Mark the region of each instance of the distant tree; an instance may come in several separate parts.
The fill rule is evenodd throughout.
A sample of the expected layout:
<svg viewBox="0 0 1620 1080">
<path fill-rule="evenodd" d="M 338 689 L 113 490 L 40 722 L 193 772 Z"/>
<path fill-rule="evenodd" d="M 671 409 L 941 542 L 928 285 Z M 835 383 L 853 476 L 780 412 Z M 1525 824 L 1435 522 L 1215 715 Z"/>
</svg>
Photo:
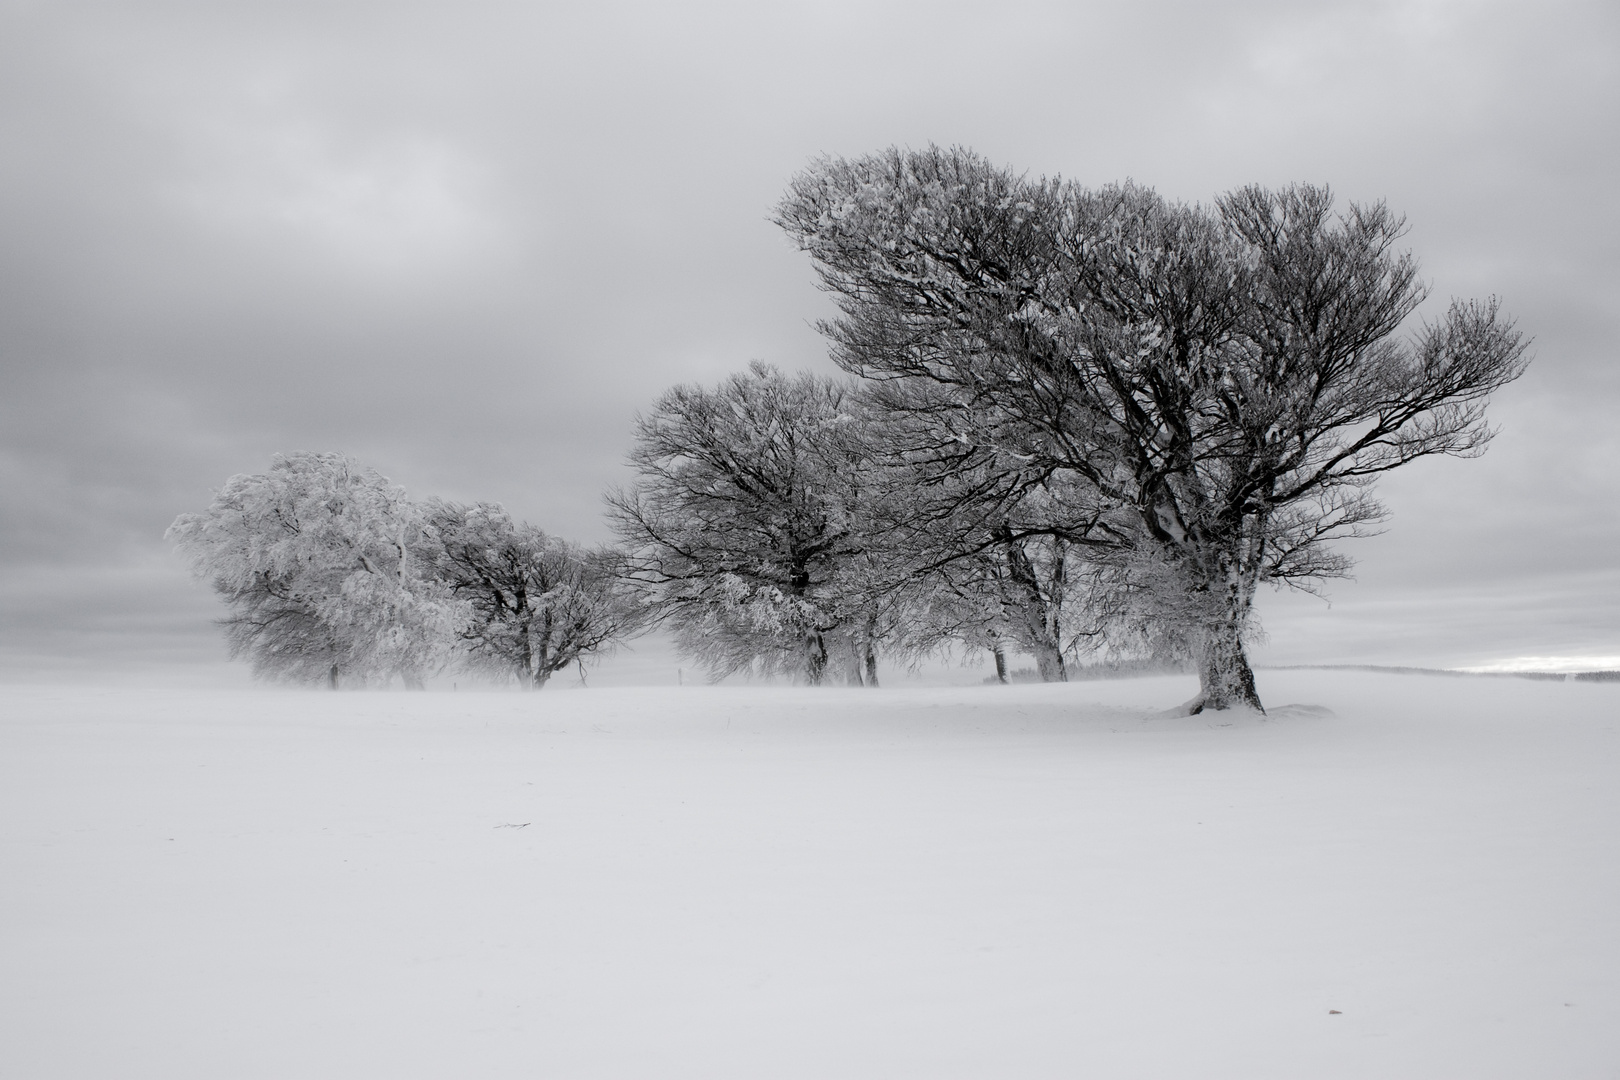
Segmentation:
<svg viewBox="0 0 1620 1080">
<path fill-rule="evenodd" d="M 1082 641 L 1096 638 L 1086 612 L 1071 602 L 1074 578 L 1085 557 L 1072 538 L 1085 537 L 1096 515 L 1082 491 L 1052 475 L 1039 482 L 1022 482 L 1023 464 L 1017 456 L 988 454 L 961 433 L 970 430 L 958 404 L 916 380 L 885 380 L 864 385 L 879 476 L 884 487 L 876 529 L 882 533 L 891 579 L 903 577 L 906 621 L 897 637 L 913 652 L 987 649 L 997 657 L 998 671 L 1005 668 L 1005 648 L 1014 647 L 1033 658 L 1043 681 L 1066 680 L 1066 658 Z"/>
<path fill-rule="evenodd" d="M 838 363 L 851 372 L 912 390 L 889 395 L 894 408 L 929 408 L 939 437 L 913 459 L 936 474 L 982 469 L 989 486 L 963 496 L 989 520 L 1053 481 L 1080 495 L 1038 528 L 1082 550 L 1094 581 L 1121 590 L 1104 608 L 1130 629 L 1170 626 L 1161 638 L 1184 637 L 1199 664 L 1200 694 L 1189 710 L 1260 704 L 1245 649 L 1256 588 L 1265 581 L 1307 587 L 1346 572 L 1350 563 L 1325 542 L 1361 533 L 1383 513 L 1367 489 L 1376 476 L 1424 456 L 1475 456 L 1492 437 L 1484 413 L 1488 396 L 1523 372 L 1525 343 L 1490 303 L 1461 302 L 1404 341 L 1395 335 L 1425 296 L 1413 258 L 1394 250 L 1404 224 L 1380 203 L 1335 214 L 1326 188 L 1241 189 L 1207 207 L 1179 205 L 1132 184 L 1092 190 L 1055 179 L 1029 180 L 966 151 L 932 149 L 819 162 L 794 180 L 776 219 L 812 257 L 842 316 L 826 326 Z"/>
<path fill-rule="evenodd" d="M 527 688 L 542 689 L 554 673 L 611 649 L 640 628 L 647 612 L 625 585 L 620 554 L 610 549 L 587 549 L 549 535 L 532 525 L 514 523 L 502 506 L 484 503 L 469 506 L 437 501 L 427 504 L 424 557 L 439 581 L 470 608 L 470 617 L 459 631 L 466 657 L 473 665 L 516 677 Z"/>
<path fill-rule="evenodd" d="M 873 493 L 859 410 L 847 383 L 810 375 L 790 377 L 759 363 L 711 390 L 690 386 L 672 388 L 638 424 L 631 462 L 638 475 L 633 487 L 609 496 L 610 514 L 627 551 L 631 574 L 646 591 L 655 613 L 673 627 L 677 646 L 718 678 L 742 670 L 790 672 L 818 685 L 842 656 L 855 678 L 876 677 L 876 650 L 883 631 L 882 609 L 872 575 L 882 569 L 864 522 Z"/>
<path fill-rule="evenodd" d="M 397 676 L 406 686 L 420 688 L 424 676 L 442 665 L 464 611 L 424 569 L 415 557 L 423 524 L 418 508 L 383 476 L 338 454 L 298 453 L 274 458 L 269 473 L 232 476 L 203 513 L 180 515 L 166 533 L 231 610 L 222 622 L 233 656 L 247 656 L 257 676 L 300 682 L 385 682 Z"/>
</svg>

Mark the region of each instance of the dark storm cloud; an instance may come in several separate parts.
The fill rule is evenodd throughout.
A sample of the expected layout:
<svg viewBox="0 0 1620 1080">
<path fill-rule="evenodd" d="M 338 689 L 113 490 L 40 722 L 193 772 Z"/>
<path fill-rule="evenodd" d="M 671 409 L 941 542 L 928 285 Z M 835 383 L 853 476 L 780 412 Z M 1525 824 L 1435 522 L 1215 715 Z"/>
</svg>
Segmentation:
<svg viewBox="0 0 1620 1080">
<path fill-rule="evenodd" d="M 1503 434 L 1483 461 L 1426 463 L 1385 486 L 1391 532 L 1355 548 L 1363 568 L 1337 610 L 1365 601 L 1371 625 L 1422 625 L 1430 608 L 1400 608 L 1399 593 L 1498 598 L 1522 620 L 1541 603 L 1549 641 L 1578 624 L 1597 651 L 1620 652 L 1620 626 L 1542 582 L 1548 569 L 1597 581 L 1614 566 L 1616 436 L 1617 208 L 1611 195 L 1620 89 L 1616 17 L 1606 4 L 1346 4 L 1120 5 L 621 4 L 562 11 L 522 4 L 181 5 L 10 4 L 0 34 L 0 391 L 4 656 L 138 653 L 159 637 L 199 656 L 213 604 L 162 549 L 162 529 L 235 472 L 264 470 L 273 452 L 338 448 L 370 461 L 415 493 L 496 499 L 558 533 L 600 539 L 599 492 L 619 479 L 631 415 L 672 382 L 715 379 L 757 357 L 790 368 L 827 365 L 809 322 L 827 312 L 808 265 L 766 221 L 789 176 L 817 153 L 860 154 L 892 144 L 962 143 L 1012 165 L 1098 184 L 1128 176 L 1197 201 L 1246 182 L 1330 181 L 1345 199 L 1385 199 L 1412 219 L 1411 239 L 1441 305 L 1449 296 L 1497 294 L 1538 342 L 1532 372 L 1497 402 Z M 1434 653 L 1481 660 L 1531 646 L 1483 625 L 1471 642 L 1434 614 Z M 1274 604 L 1273 646 L 1333 659 L 1320 618 Z"/>
</svg>

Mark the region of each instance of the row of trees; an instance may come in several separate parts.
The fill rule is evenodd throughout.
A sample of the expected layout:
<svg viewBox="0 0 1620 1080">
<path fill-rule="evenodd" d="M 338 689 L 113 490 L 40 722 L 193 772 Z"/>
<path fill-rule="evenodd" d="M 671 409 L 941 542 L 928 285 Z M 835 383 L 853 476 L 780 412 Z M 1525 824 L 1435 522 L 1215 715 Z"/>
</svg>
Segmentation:
<svg viewBox="0 0 1620 1080">
<path fill-rule="evenodd" d="M 992 651 L 1004 679 L 1007 648 L 1034 657 L 1044 678 L 1061 680 L 1078 635 L 1063 606 L 1075 593 L 1074 560 L 1064 539 L 943 514 L 902 453 L 907 444 L 869 385 L 808 374 L 789 377 L 758 362 L 714 388 L 675 387 L 638 421 L 632 460 L 637 482 L 608 496 L 611 520 L 624 546 L 626 575 L 654 618 L 671 627 L 681 651 L 704 662 L 716 678 L 742 670 L 791 674 L 813 685 L 838 675 L 851 684 L 876 685 L 878 655 L 909 659 L 958 648 Z"/>
<path fill-rule="evenodd" d="M 1492 303 L 1455 302 L 1441 319 L 1397 336 L 1425 296 L 1413 258 L 1395 249 L 1405 226 L 1381 204 L 1336 213 L 1326 188 L 1241 189 L 1206 207 L 1177 204 L 1133 184 L 1096 189 L 1015 174 L 964 150 L 927 149 L 819 162 L 794 179 L 775 220 L 811 258 L 841 314 L 821 327 L 849 380 L 786 376 L 760 364 L 712 389 L 676 387 L 636 423 L 633 485 L 608 496 L 619 552 L 566 550 L 601 605 L 579 621 L 574 658 L 655 622 L 670 626 L 679 647 L 719 676 L 747 669 L 875 683 L 878 655 L 913 656 L 953 647 L 1024 652 L 1053 680 L 1079 652 L 1185 658 L 1198 666 L 1201 691 L 1190 710 L 1260 704 L 1245 651 L 1257 589 L 1267 583 L 1314 589 L 1350 565 L 1328 542 L 1365 533 L 1384 513 L 1368 491 L 1376 476 L 1427 455 L 1475 456 L 1493 435 L 1483 416 L 1488 395 L 1523 372 L 1525 344 Z M 518 609 L 511 568 L 496 586 L 494 550 L 527 567 L 552 540 L 513 525 L 495 507 L 406 506 L 375 484 L 365 503 L 378 522 L 343 572 L 344 613 L 298 608 L 296 618 L 366 628 L 379 655 L 405 672 L 436 627 L 453 626 L 469 656 L 514 658 L 547 607 Z M 198 563 L 249 622 L 229 621 L 233 642 L 261 639 L 286 605 L 281 567 L 270 554 L 260 577 L 226 573 L 202 554 Z M 195 552 L 216 551 L 203 517 L 176 522 L 175 537 Z M 529 643 L 521 667 L 533 679 L 546 663 Z"/>
<path fill-rule="evenodd" d="M 275 459 L 269 473 L 232 477 L 205 512 L 179 516 L 167 534 L 231 610 L 222 622 L 233 656 L 246 657 L 260 676 L 329 684 L 421 686 L 423 678 L 452 664 L 542 687 L 552 675 L 623 639 L 640 626 L 645 610 L 625 588 L 622 568 L 612 550 L 583 548 L 512 520 L 499 505 L 410 500 L 383 476 L 338 454 L 299 453 Z"/>
</svg>

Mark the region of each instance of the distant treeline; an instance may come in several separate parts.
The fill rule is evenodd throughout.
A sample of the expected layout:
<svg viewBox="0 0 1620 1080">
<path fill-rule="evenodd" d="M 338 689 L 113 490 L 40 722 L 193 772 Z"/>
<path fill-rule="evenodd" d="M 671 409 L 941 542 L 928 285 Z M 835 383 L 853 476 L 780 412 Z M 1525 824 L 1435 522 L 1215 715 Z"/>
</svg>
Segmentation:
<svg viewBox="0 0 1620 1080">
<path fill-rule="evenodd" d="M 1620 671 L 1597 671 L 1574 673 L 1523 671 L 1473 671 L 1404 666 L 1368 665 L 1284 665 L 1272 667 L 1273 670 L 1345 670 L 1405 674 L 1435 675 L 1461 677 L 1515 678 L 1548 681 L 1580 681 L 1603 682 L 1620 681 Z"/>
</svg>

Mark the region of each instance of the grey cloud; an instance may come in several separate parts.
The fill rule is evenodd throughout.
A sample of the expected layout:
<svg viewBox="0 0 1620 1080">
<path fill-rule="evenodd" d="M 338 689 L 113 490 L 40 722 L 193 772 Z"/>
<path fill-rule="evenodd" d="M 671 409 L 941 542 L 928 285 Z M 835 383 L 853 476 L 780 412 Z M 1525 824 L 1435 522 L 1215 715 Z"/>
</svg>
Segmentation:
<svg viewBox="0 0 1620 1080">
<path fill-rule="evenodd" d="M 1362 543 L 1356 597 L 1398 597 L 1423 587 L 1451 597 L 1546 596 L 1533 583 L 1549 563 L 1597 576 L 1609 570 L 1619 515 L 1611 418 L 1620 396 L 1613 346 L 1620 317 L 1620 211 L 1611 196 L 1620 105 L 1620 29 L 1608 4 L 1077 5 L 739 4 L 500 5 L 11 5 L 0 38 L 0 483 L 0 560 L 10 597 L 56 594 L 57 603 L 7 602 L 5 633 L 137 660 L 155 639 L 208 661 L 206 599 L 163 551 L 161 529 L 235 472 L 264 470 L 273 452 L 335 448 L 369 460 L 415 493 L 493 499 L 563 535 L 602 539 L 599 492 L 621 478 L 630 417 L 671 382 L 711 381 L 757 357 L 791 368 L 828 365 L 810 323 L 828 311 L 807 264 L 766 221 L 789 175 L 818 153 L 858 154 L 893 143 L 959 142 L 1017 166 L 1098 183 L 1130 176 L 1183 199 L 1206 199 L 1239 183 L 1327 180 L 1347 199 L 1385 198 L 1406 214 L 1436 298 L 1496 293 L 1537 341 L 1535 367 L 1499 403 L 1503 434 L 1483 461 L 1426 464 L 1384 487 L 1396 515 L 1386 536 Z M 1320 619 L 1283 606 L 1270 617 L 1273 633 L 1330 658 L 1343 644 Z M 1620 653 L 1620 629 L 1597 621 L 1590 646 Z M 1478 651 L 1496 650 L 1508 631 L 1480 625 Z"/>
</svg>

